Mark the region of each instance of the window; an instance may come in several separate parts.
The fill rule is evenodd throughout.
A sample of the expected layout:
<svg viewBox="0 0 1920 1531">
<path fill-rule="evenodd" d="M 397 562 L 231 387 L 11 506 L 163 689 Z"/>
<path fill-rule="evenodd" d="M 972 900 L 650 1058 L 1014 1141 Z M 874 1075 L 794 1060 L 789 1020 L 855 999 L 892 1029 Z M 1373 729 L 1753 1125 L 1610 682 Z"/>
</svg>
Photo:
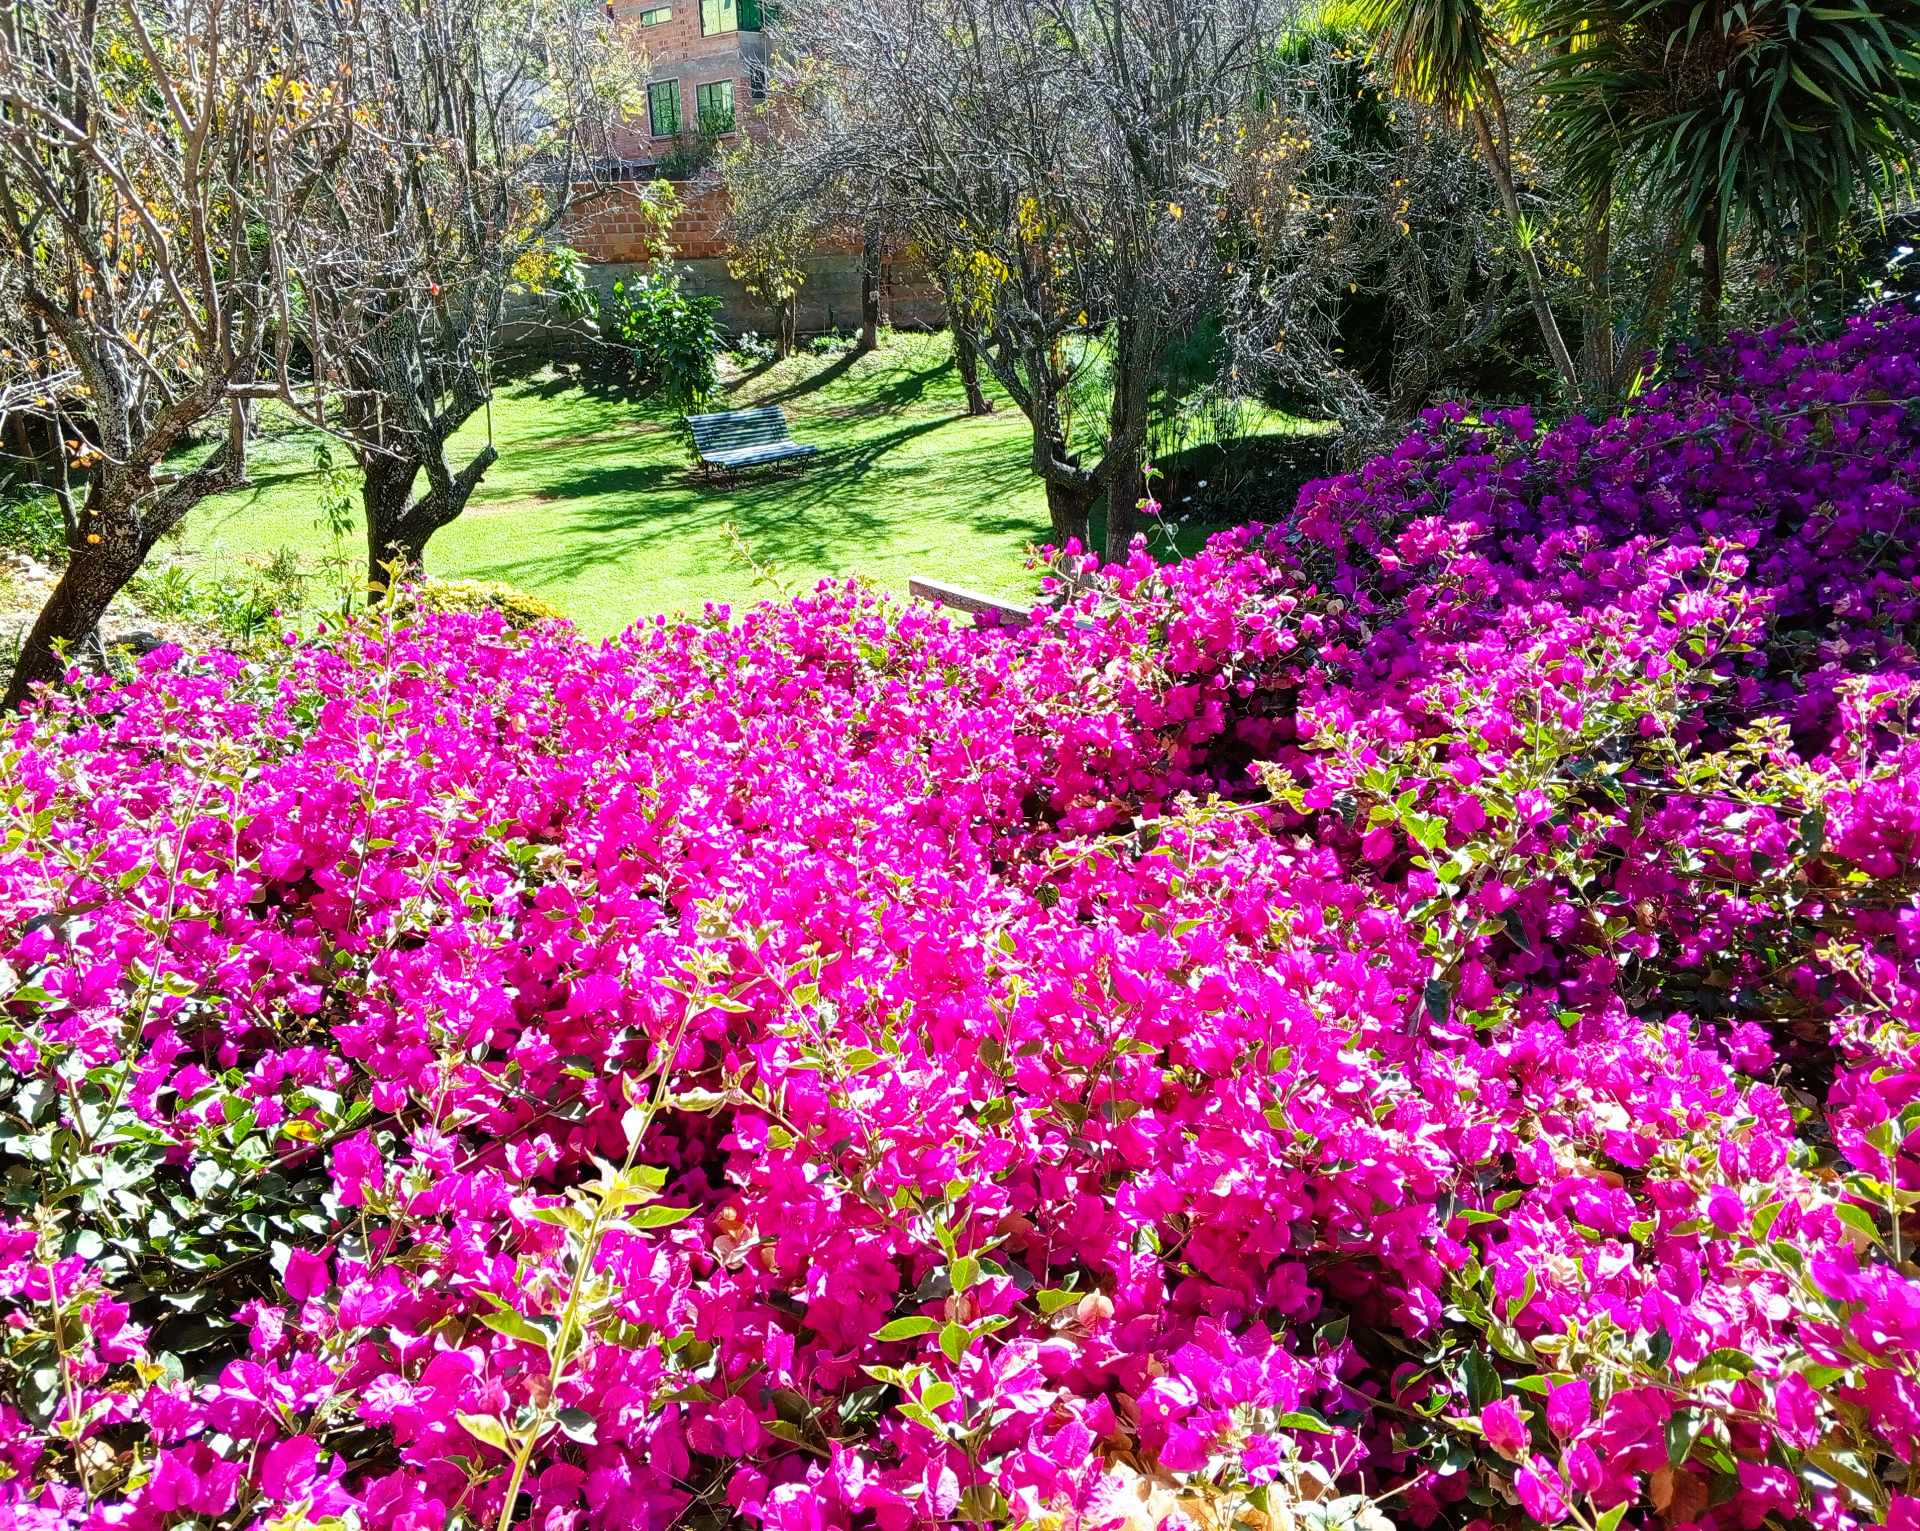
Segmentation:
<svg viewBox="0 0 1920 1531">
<path fill-rule="evenodd" d="M 769 94 L 770 71 L 766 62 L 759 60 L 749 60 L 748 65 L 748 80 L 750 101 L 756 104 L 764 102 Z"/>
<path fill-rule="evenodd" d="M 734 110 L 734 85 L 731 80 L 696 86 L 696 106 L 699 125 L 703 132 L 723 133 L 732 131 L 735 125 Z"/>
<path fill-rule="evenodd" d="M 739 29 L 737 0 L 701 0 L 701 28 L 703 36 L 734 32 Z"/>
<path fill-rule="evenodd" d="M 669 137 L 677 135 L 681 128 L 681 109 L 679 80 L 658 81 L 648 87 L 649 122 L 651 134 L 655 137 Z"/>
<path fill-rule="evenodd" d="M 665 24 L 672 19 L 673 11 L 670 5 L 650 7 L 641 11 L 639 19 L 641 26 L 648 27 Z"/>
</svg>

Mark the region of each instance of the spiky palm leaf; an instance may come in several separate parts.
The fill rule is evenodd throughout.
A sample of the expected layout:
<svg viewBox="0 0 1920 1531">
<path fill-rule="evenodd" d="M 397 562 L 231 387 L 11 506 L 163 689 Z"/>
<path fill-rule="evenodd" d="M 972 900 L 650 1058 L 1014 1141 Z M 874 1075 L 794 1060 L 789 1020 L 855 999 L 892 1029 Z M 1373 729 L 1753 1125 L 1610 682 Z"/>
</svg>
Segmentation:
<svg viewBox="0 0 1920 1531">
<path fill-rule="evenodd" d="M 1361 25 L 1378 40 L 1381 57 L 1387 63 L 1398 89 L 1404 94 L 1427 101 L 1457 115 L 1475 106 L 1494 65 L 1504 53 L 1505 43 L 1498 20 L 1482 0 L 1363 0 L 1358 12 Z"/>
<path fill-rule="evenodd" d="M 1920 0 L 1625 0 L 1535 0 L 1528 11 L 1542 55 L 1551 130 L 1575 184 L 1595 196 L 1621 181 L 1645 189 L 1674 211 L 1688 231 L 1700 235 L 1712 217 L 1742 211 L 1763 226 L 1828 231 L 1847 219 L 1861 190 L 1877 198 L 1912 178 L 1920 144 Z"/>
</svg>

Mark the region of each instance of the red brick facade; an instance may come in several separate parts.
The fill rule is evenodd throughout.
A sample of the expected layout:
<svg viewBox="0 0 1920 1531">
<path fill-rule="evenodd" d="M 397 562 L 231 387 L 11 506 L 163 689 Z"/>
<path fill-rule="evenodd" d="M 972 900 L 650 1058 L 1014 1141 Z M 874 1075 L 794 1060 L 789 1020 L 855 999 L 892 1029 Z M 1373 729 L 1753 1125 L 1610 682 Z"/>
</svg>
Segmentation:
<svg viewBox="0 0 1920 1531">
<path fill-rule="evenodd" d="M 582 202 L 569 227 L 568 242 L 592 263 L 631 263 L 645 258 L 643 239 L 649 224 L 635 204 L 644 190 L 644 181 L 610 187 Z M 680 212 L 670 233 L 671 258 L 682 261 L 725 258 L 731 251 L 724 237 L 727 208 L 726 189 L 715 177 L 704 177 L 697 180 L 672 182 L 680 201 Z M 858 254 L 858 240 L 826 237 L 814 246 L 818 254 Z"/>
<path fill-rule="evenodd" d="M 648 102 L 622 149 L 627 158 L 645 161 L 656 159 L 672 149 L 675 133 L 691 135 L 699 128 L 699 87 L 725 82 L 732 85 L 735 121 L 743 121 L 754 105 L 755 80 L 765 60 L 764 36 L 756 29 L 703 33 L 701 0 L 612 0 L 612 16 L 647 58 Z M 655 133 L 650 115 L 656 98 L 652 87 L 675 81 L 678 87 L 677 121 L 672 131 Z M 651 23 L 647 18 L 665 16 Z"/>
</svg>

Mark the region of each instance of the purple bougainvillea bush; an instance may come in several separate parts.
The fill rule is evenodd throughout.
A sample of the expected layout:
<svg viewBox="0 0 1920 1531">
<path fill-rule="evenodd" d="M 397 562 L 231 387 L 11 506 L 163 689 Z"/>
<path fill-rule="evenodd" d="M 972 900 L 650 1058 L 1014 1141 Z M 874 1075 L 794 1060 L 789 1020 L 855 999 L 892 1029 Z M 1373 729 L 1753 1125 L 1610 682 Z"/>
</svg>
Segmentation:
<svg viewBox="0 0 1920 1531">
<path fill-rule="evenodd" d="M 378 617 L 291 646 L 276 666 L 157 653 L 131 685 L 75 681 L 5 737 L 0 860 L 0 1522 L 21 1527 L 826 1528 L 1499 1526 L 1920 1526 L 1920 523 L 1920 317 L 1888 310 L 1823 341 L 1760 336 L 1601 425 L 1440 410 L 1391 455 L 1306 491 L 1291 525 L 1234 532 L 1170 569 L 1136 555 L 1019 635 L 978 633 L 853 587 L 588 645 L 561 626 L 516 634 L 489 616 Z"/>
</svg>

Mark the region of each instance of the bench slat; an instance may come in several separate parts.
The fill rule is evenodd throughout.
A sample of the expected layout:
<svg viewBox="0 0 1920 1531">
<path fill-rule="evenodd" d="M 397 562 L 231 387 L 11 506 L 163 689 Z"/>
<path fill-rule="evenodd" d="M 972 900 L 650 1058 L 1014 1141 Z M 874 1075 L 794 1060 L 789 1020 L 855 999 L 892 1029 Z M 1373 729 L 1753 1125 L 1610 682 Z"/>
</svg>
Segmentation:
<svg viewBox="0 0 1920 1531">
<path fill-rule="evenodd" d="M 790 442 L 729 448 L 704 454 L 706 460 L 720 466 L 730 467 L 749 466 L 759 463 L 817 455 L 818 447 Z"/>
<path fill-rule="evenodd" d="M 687 421 L 700 461 L 714 467 L 736 468 L 814 456 L 819 448 L 793 442 L 783 410 L 776 406 L 763 406 L 755 409 L 687 416 Z"/>
</svg>

